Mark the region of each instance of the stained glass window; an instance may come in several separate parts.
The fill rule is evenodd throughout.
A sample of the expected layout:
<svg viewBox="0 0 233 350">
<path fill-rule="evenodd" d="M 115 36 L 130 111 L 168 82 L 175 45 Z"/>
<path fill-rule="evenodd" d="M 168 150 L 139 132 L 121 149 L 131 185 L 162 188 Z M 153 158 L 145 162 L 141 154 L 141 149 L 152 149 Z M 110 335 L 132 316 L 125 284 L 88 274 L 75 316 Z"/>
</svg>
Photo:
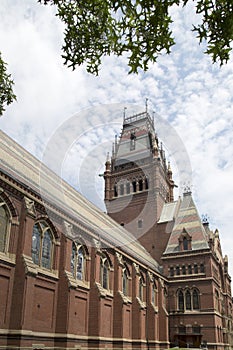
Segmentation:
<svg viewBox="0 0 233 350">
<path fill-rule="evenodd" d="M 157 292 L 158 294 L 157 288 L 155 280 L 152 286 L 152 290 L 151 301 L 156 307 L 157 305 Z"/>
<path fill-rule="evenodd" d="M 144 284 L 144 279 L 142 274 L 141 273 L 139 280 L 139 296 L 140 300 L 143 300 L 143 296 Z"/>
<path fill-rule="evenodd" d="M 41 231 L 39 225 L 40 224 L 35 224 L 33 228 L 32 241 L 32 259 L 35 264 L 39 265 L 40 255 L 41 236 Z"/>
<path fill-rule="evenodd" d="M 42 267 L 47 269 L 51 269 L 52 268 L 52 264 L 53 242 L 53 237 L 52 232 L 50 228 L 46 222 L 41 221 L 36 223 L 33 228 L 32 237 L 32 247 L 31 249 L 32 259 L 34 263 Z"/>
<path fill-rule="evenodd" d="M 122 282 L 122 290 L 124 295 L 128 295 L 129 293 L 129 273 L 126 267 L 123 269 Z"/>
<path fill-rule="evenodd" d="M 77 279 L 82 280 L 84 279 L 84 252 L 82 247 L 80 247 L 78 251 L 77 260 Z"/>
<path fill-rule="evenodd" d="M 109 269 L 107 260 L 104 262 L 103 269 L 102 284 L 103 288 L 108 289 L 108 277 L 109 279 L 108 273 Z"/>
<path fill-rule="evenodd" d="M 78 245 L 78 243 L 73 242 L 72 246 L 71 265 L 71 271 L 74 277 L 80 280 L 84 280 L 85 278 L 85 257 L 86 253 L 85 252 L 85 248 L 82 246 Z"/>
<path fill-rule="evenodd" d="M 9 217 L 7 212 L 4 206 L 4 203 L 0 203 L 0 251 L 3 252 L 4 252 L 6 248 L 7 230 L 7 226 L 9 221 Z"/>
<path fill-rule="evenodd" d="M 42 267 L 49 269 L 51 268 L 51 263 L 52 245 L 52 239 L 51 234 L 47 229 L 44 234 L 43 240 L 42 253 Z"/>
</svg>

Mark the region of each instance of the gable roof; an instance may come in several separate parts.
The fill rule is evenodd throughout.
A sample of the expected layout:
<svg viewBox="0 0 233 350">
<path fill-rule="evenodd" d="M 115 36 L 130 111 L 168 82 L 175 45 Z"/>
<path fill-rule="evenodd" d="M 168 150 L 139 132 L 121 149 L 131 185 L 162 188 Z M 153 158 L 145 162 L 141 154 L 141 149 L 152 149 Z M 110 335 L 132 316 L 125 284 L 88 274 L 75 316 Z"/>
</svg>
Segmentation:
<svg viewBox="0 0 233 350">
<path fill-rule="evenodd" d="M 192 197 L 191 192 L 187 192 L 189 193 L 185 193 L 177 214 L 174 226 L 173 228 L 164 254 L 174 253 L 179 251 L 179 238 L 183 235 L 187 235 L 191 237 L 192 243 L 192 250 L 197 251 L 195 250 L 209 249 L 207 233 L 202 224 L 196 207 Z"/>
<path fill-rule="evenodd" d="M 61 212 L 63 212 L 67 215 L 74 218 L 90 231 L 94 233 L 101 239 L 108 242 L 110 247 L 118 247 L 133 258 L 137 259 L 142 263 L 159 272 L 159 265 L 136 239 L 133 235 L 126 230 L 84 197 L 72 187 L 23 148 L 8 136 L 0 130 L 0 147 L 1 151 L 0 158 L 0 173 L 4 173 L 8 175 L 33 191 L 55 207 Z"/>
</svg>

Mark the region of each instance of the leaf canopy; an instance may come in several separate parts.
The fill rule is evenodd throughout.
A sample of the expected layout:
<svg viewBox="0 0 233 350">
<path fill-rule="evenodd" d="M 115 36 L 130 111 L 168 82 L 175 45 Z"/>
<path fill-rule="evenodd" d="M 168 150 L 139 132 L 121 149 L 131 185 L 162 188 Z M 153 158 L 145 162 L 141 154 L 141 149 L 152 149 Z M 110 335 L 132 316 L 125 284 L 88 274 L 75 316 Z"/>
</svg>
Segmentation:
<svg viewBox="0 0 233 350">
<path fill-rule="evenodd" d="M 66 65 L 74 69 L 81 64 L 86 63 L 88 72 L 98 74 L 102 57 L 108 55 L 113 54 L 120 56 L 126 53 L 128 58 L 129 73 L 136 73 L 140 68 L 147 71 L 149 62 L 155 62 L 161 53 L 170 53 L 172 47 L 175 43 L 170 27 L 172 20 L 169 10 L 174 4 L 184 6 L 192 0 L 39 0 L 39 3 L 57 5 L 57 15 L 66 26 L 64 35 L 63 56 Z M 202 15 L 201 24 L 193 27 L 200 42 L 206 40 L 207 46 L 206 53 L 212 56 L 213 63 L 219 60 L 221 65 L 229 60 L 233 35 L 233 0 L 196 0 L 195 5 L 197 14 Z"/>
</svg>

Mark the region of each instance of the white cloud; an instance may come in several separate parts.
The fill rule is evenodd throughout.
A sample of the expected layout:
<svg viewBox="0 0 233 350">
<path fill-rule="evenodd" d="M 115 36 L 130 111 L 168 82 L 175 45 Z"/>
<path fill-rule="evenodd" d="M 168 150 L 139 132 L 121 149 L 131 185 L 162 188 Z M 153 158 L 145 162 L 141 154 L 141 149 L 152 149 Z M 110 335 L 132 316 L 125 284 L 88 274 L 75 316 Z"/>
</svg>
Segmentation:
<svg viewBox="0 0 233 350">
<path fill-rule="evenodd" d="M 233 109 L 233 64 L 232 60 L 225 66 L 212 65 L 210 58 L 204 55 L 205 45 L 199 45 L 194 33 L 190 30 L 195 19 L 192 2 L 185 8 L 172 8 L 173 21 L 172 27 L 177 45 L 173 47 L 171 55 L 159 57 L 157 64 L 150 65 L 150 69 L 145 73 L 141 72 L 137 75 L 128 75 L 128 69 L 125 58 L 108 57 L 104 58 L 99 76 L 95 77 L 85 72 L 83 66 L 73 72 L 63 65 L 61 54 L 64 27 L 55 15 L 53 6 L 40 6 L 36 0 L 0 0 L 0 34 L 1 50 L 15 81 L 15 91 L 17 95 L 17 102 L 10 106 L 0 121 L 1 128 L 32 153 L 41 158 L 47 143 L 56 134 L 56 130 L 77 113 L 83 111 L 86 119 L 81 122 L 77 129 L 66 130 L 61 144 L 68 148 L 64 155 L 62 173 L 68 179 L 78 186 L 76 178 L 88 168 L 84 161 L 86 157 L 93 162 L 93 151 L 103 154 L 103 158 L 96 160 L 96 170 L 92 177 L 95 187 L 95 199 L 90 192 L 85 193 L 92 200 L 99 204 L 98 192 L 101 187 L 102 178 L 98 178 L 98 174 L 101 170 L 101 161 L 105 159 L 108 141 L 110 148 L 116 132 L 120 133 L 120 123 L 122 119 L 124 105 L 128 106 L 126 112 L 128 116 L 138 110 L 137 104 L 144 108 L 145 98 L 149 98 L 149 108 L 170 123 L 175 129 L 188 153 L 192 168 L 193 193 L 201 214 L 208 214 L 213 227 L 218 226 L 222 240 L 223 251 L 229 255 L 231 273 L 233 277 L 233 260 L 231 231 L 233 206 L 233 185 L 232 181 L 233 169 L 233 123 L 232 119 Z M 117 125 L 112 125 L 106 114 L 107 109 L 95 109 L 97 105 L 119 103 L 114 112 L 110 107 L 112 119 Z M 79 149 L 76 142 L 82 132 L 86 132 L 87 124 L 90 128 L 88 136 L 79 139 Z M 88 108 L 94 108 L 95 115 L 86 113 Z M 101 123 L 105 125 L 94 130 L 92 128 Z M 59 150 L 60 144 L 56 141 L 53 146 Z M 101 144 L 106 146 L 101 150 Z"/>
</svg>

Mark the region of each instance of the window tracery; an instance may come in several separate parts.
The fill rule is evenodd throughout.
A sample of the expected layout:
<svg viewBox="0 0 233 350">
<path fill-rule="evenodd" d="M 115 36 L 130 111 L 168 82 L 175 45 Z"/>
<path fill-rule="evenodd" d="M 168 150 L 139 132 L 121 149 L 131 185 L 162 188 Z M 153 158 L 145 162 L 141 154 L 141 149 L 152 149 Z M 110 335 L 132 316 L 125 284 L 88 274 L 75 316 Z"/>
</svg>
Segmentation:
<svg viewBox="0 0 233 350">
<path fill-rule="evenodd" d="M 183 290 L 179 289 L 177 293 L 177 302 L 178 310 L 183 312 L 186 311 L 199 310 L 200 308 L 200 294 L 198 290 L 199 289 L 193 288 L 195 289 L 189 289 Z"/>
<path fill-rule="evenodd" d="M 32 235 L 32 250 L 31 248 L 32 255 L 32 259 L 35 264 L 47 269 L 51 269 L 52 267 L 53 245 L 54 247 L 54 237 L 52 233 L 52 231 L 48 224 L 44 221 L 40 221 L 34 224 Z"/>
<path fill-rule="evenodd" d="M 79 280 L 85 280 L 86 266 L 86 252 L 85 247 L 75 242 L 73 242 L 72 244 L 72 248 L 71 267 L 71 271 L 73 275 L 73 277 Z"/>
<path fill-rule="evenodd" d="M 109 283 L 110 277 L 110 264 L 108 259 L 106 255 L 104 255 L 101 257 L 100 270 L 100 280 L 101 286 L 105 289 L 110 289 L 110 281 Z"/>
</svg>

